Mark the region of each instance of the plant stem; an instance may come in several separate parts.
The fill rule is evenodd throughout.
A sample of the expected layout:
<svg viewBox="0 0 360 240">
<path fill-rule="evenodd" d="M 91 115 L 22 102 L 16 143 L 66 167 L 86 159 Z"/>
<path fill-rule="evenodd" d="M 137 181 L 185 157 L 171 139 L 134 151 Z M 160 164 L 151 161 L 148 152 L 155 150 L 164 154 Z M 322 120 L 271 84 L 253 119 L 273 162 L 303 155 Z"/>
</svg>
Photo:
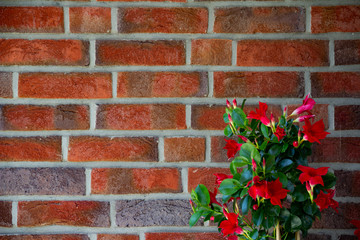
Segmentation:
<svg viewBox="0 0 360 240">
<path fill-rule="evenodd" d="M 281 240 L 281 236 L 280 229 L 279 221 L 276 226 L 276 231 L 275 229 L 276 233 L 276 240 Z"/>
<path fill-rule="evenodd" d="M 295 234 L 295 240 L 300 240 L 300 231 L 297 231 Z"/>
</svg>

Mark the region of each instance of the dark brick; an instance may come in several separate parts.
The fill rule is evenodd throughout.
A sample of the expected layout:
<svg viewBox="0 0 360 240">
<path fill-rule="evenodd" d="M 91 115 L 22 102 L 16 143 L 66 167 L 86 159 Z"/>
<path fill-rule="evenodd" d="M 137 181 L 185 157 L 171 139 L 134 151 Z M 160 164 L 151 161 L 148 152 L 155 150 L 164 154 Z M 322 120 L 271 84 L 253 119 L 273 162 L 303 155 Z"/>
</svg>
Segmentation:
<svg viewBox="0 0 360 240">
<path fill-rule="evenodd" d="M 359 197 L 360 195 L 360 187 L 354 187 L 356 186 L 360 186 L 360 171 L 335 171 L 335 174 L 337 178 L 336 187 L 335 186 L 336 192 L 336 196 L 339 197 L 343 197 L 347 196 L 354 197 Z"/>
<path fill-rule="evenodd" d="M 337 239 L 340 240 L 358 240 L 359 238 L 354 235 L 342 235 Z"/>
<path fill-rule="evenodd" d="M 305 240 L 331 240 L 331 236 L 329 235 L 322 235 L 314 234 L 310 234 L 306 237 L 303 237 L 300 239 Z"/>
<path fill-rule="evenodd" d="M 215 137 L 211 137 L 211 161 L 214 162 L 229 162 L 228 159 L 227 154 L 227 150 L 224 149 L 224 148 L 226 144 L 225 137 L 221 136 L 213 136 Z"/>
<path fill-rule="evenodd" d="M 0 195 L 85 195 L 85 170 L 81 168 L 8 168 L 0 169 L 0 191 Z"/>
<path fill-rule="evenodd" d="M 11 227 L 12 225 L 12 202 L 4 201 L 0 201 L 0 227 Z"/>
<path fill-rule="evenodd" d="M 146 240 L 160 240 L 158 239 L 165 240 L 223 240 L 227 239 L 220 233 L 207 233 L 203 232 L 195 233 L 173 232 L 164 232 L 160 233 L 147 233 L 145 234 Z"/>
<path fill-rule="evenodd" d="M 339 41 L 335 41 L 335 65 L 345 65 L 360 64 L 360 40 L 337 40 Z"/>
<path fill-rule="evenodd" d="M 360 105 L 347 105 L 345 106 L 336 106 L 335 109 L 335 129 L 338 130 L 345 130 L 360 129 L 360 120 L 359 122 L 360 116 Z"/>
<path fill-rule="evenodd" d="M 0 98 L 11 98 L 12 96 L 12 73 L 4 72 L 0 72 Z"/>
<path fill-rule="evenodd" d="M 154 226 L 187 226 L 192 211 L 188 200 L 167 200 L 128 200 L 118 201 L 116 204 L 116 222 L 119 227 L 131 227 Z"/>
<path fill-rule="evenodd" d="M 58 234 L 54 235 L 6 235 L 0 236 L 0 240 L 89 240 L 89 238 L 87 235 L 73 234 Z"/>
</svg>

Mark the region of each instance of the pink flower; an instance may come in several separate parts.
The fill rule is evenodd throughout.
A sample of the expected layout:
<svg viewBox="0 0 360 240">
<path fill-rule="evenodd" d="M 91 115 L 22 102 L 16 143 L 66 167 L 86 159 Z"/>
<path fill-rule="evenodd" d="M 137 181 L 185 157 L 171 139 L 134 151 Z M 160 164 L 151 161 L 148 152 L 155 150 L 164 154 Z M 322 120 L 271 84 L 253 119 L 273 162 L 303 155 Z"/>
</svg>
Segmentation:
<svg viewBox="0 0 360 240">
<path fill-rule="evenodd" d="M 322 119 L 316 122 L 312 125 L 308 119 L 305 119 L 305 125 L 303 126 L 304 132 L 303 130 L 304 135 L 303 139 L 312 143 L 316 142 L 320 143 L 319 139 L 320 140 L 325 138 L 327 134 L 331 134 L 329 133 L 324 131 L 325 127 Z"/>
<path fill-rule="evenodd" d="M 226 179 L 233 178 L 233 176 L 231 175 L 229 175 L 221 173 L 216 173 L 214 174 L 216 177 L 216 182 L 214 182 L 218 185 L 220 185 L 222 181 Z"/>
<path fill-rule="evenodd" d="M 227 98 L 226 100 L 227 108 L 231 109 L 231 105 L 229 101 L 228 100 Z"/>
<path fill-rule="evenodd" d="M 294 122 L 302 122 L 306 120 L 304 119 L 310 119 L 315 117 L 315 115 L 303 115 L 305 116 L 301 116 L 295 119 Z"/>
<path fill-rule="evenodd" d="M 321 190 L 317 197 L 314 201 L 320 209 L 320 211 L 329 207 L 332 207 L 337 213 L 338 211 L 337 209 L 339 205 L 337 201 L 333 200 L 334 194 L 335 194 L 335 190 L 334 190 L 329 189 L 325 191 L 329 192 L 326 194 L 322 191 Z"/>
<path fill-rule="evenodd" d="M 237 103 L 236 99 L 233 99 L 233 105 L 234 109 L 237 108 Z"/>
<path fill-rule="evenodd" d="M 255 172 L 257 167 L 257 165 L 254 159 L 252 159 L 252 168 L 253 172 Z"/>
<path fill-rule="evenodd" d="M 278 139 L 279 142 L 284 136 L 286 136 L 285 130 L 284 129 L 279 127 L 278 125 L 274 134 Z"/>
<path fill-rule="evenodd" d="M 230 158 L 234 157 L 237 152 L 241 149 L 242 144 L 240 144 L 235 141 L 231 139 L 225 139 L 226 143 L 227 142 L 224 148 L 222 148 L 227 150 L 227 154 L 228 158 Z"/>
<path fill-rule="evenodd" d="M 294 115 L 298 115 L 304 112 L 308 112 L 312 109 L 316 102 L 313 99 L 309 98 L 309 95 L 311 94 L 308 94 L 303 101 L 303 104 L 292 112 L 290 116 Z"/>
<path fill-rule="evenodd" d="M 315 186 L 317 184 L 324 186 L 323 180 L 321 176 L 326 175 L 329 167 L 322 167 L 317 169 L 305 166 L 300 165 L 296 168 L 299 170 L 303 172 L 303 173 L 300 174 L 299 179 L 302 184 L 305 182 L 309 182 L 311 186 Z"/>
<path fill-rule="evenodd" d="M 239 138 L 245 142 L 246 142 L 250 141 L 245 137 L 241 135 L 237 135 Z"/>
<path fill-rule="evenodd" d="M 253 119 L 260 120 L 264 125 L 269 126 L 270 126 L 270 121 L 268 117 L 266 116 L 266 112 L 268 108 L 267 104 L 265 103 L 259 102 L 259 109 L 256 109 L 256 113 L 253 111 L 250 112 L 248 116 L 249 119 Z"/>
<path fill-rule="evenodd" d="M 223 234 L 225 236 L 237 233 L 237 234 L 241 234 L 243 233 L 243 229 L 242 228 L 238 226 L 238 216 L 240 215 L 233 213 L 227 213 L 226 210 L 223 210 L 225 216 L 227 220 L 222 221 L 219 226 L 221 229 L 221 231 Z"/>
</svg>

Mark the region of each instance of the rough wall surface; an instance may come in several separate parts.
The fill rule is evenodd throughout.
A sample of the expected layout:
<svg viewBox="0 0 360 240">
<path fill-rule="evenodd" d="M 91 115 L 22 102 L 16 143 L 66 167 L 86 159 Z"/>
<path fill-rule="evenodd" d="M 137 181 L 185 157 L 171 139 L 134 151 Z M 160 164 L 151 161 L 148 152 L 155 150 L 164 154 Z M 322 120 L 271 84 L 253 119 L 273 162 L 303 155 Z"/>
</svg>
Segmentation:
<svg viewBox="0 0 360 240">
<path fill-rule="evenodd" d="M 229 163 L 224 149 L 222 116 L 226 98 L 248 98 L 247 104 L 251 109 L 260 101 L 267 101 L 272 112 L 279 113 L 284 106 L 294 107 L 309 92 L 318 104 L 313 112 L 323 119 L 331 135 L 319 145 L 315 145 L 311 163 L 313 167 L 330 166 L 338 177 L 336 198 L 340 203 L 340 215 L 325 210 L 322 220 L 316 223 L 308 239 L 353 239 L 354 226 L 348 223 L 352 219 L 360 219 L 360 4 L 359 0 L 280 0 L 276 1 L 158 0 L 142 1 L 134 0 L 48 1 L 32 0 L 0 0 L 0 240 L 32 239 L 59 240 L 159 240 L 216 240 L 221 239 L 215 227 L 198 225 L 190 229 L 187 224 L 191 209 L 188 203 L 189 193 L 198 183 L 205 183 L 211 188 L 214 184 L 213 172 L 226 172 Z"/>
</svg>

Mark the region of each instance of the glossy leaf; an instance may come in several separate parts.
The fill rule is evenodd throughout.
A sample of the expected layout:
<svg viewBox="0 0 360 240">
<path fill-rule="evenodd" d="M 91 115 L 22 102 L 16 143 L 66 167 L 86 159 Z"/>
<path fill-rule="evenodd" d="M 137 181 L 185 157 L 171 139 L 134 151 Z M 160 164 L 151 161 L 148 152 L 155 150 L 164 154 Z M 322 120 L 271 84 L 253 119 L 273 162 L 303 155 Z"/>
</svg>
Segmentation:
<svg viewBox="0 0 360 240">
<path fill-rule="evenodd" d="M 233 179 L 224 179 L 220 185 L 219 190 L 222 194 L 227 195 L 231 195 L 238 191 L 240 188 L 240 184 L 237 180 Z"/>
<path fill-rule="evenodd" d="M 254 230 L 252 232 L 251 231 L 249 235 L 252 239 L 256 240 L 258 238 L 259 234 L 258 230 L 256 229 Z"/>
<path fill-rule="evenodd" d="M 264 216 L 264 211 L 262 209 L 258 209 L 260 210 L 254 211 L 252 213 L 252 219 L 254 223 L 256 226 L 260 226 L 261 222 L 262 223 Z"/>
<path fill-rule="evenodd" d="M 234 109 L 231 116 L 233 120 L 234 123 L 239 126 L 244 127 L 246 124 L 247 118 L 245 113 L 239 108 L 235 108 L 237 109 Z"/>
<path fill-rule="evenodd" d="M 271 139 L 269 138 L 269 134 L 268 127 L 266 125 L 262 124 L 261 125 L 261 131 L 263 135 L 266 139 Z"/>
<path fill-rule="evenodd" d="M 245 184 L 243 183 L 247 184 L 252 178 L 252 171 L 251 171 L 248 169 L 244 169 L 241 174 L 240 180 L 239 180 L 241 184 Z"/>
<path fill-rule="evenodd" d="M 199 184 L 196 188 L 195 191 L 197 195 L 199 201 L 201 205 L 205 206 L 209 205 L 210 201 L 210 196 L 208 190 L 203 184 Z"/>
<path fill-rule="evenodd" d="M 228 137 L 234 136 L 233 135 L 233 133 L 230 127 L 230 125 L 227 125 L 224 130 L 224 135 Z"/>
<path fill-rule="evenodd" d="M 269 154 L 275 156 L 279 155 L 281 151 L 282 147 L 280 144 L 274 144 L 270 147 L 269 152 Z"/>
<path fill-rule="evenodd" d="M 308 199 L 309 199 L 309 195 L 307 191 L 305 186 L 303 185 L 297 185 L 295 188 L 293 193 L 292 194 L 293 197 L 295 201 L 300 202 L 302 202 Z"/>
<path fill-rule="evenodd" d="M 286 172 L 290 170 L 293 165 L 294 164 L 292 160 L 288 159 L 284 159 L 282 160 L 277 164 L 279 168 L 282 172 Z"/>
<path fill-rule="evenodd" d="M 198 221 L 202 215 L 203 212 L 202 211 L 198 211 L 193 214 L 192 215 L 189 220 L 189 223 L 190 227 L 194 226 Z"/>
<path fill-rule="evenodd" d="M 243 215 L 246 215 L 248 212 L 249 211 L 252 200 L 250 196 L 248 195 L 247 195 L 243 198 L 242 198 L 240 202 L 241 206 L 241 210 Z"/>
<path fill-rule="evenodd" d="M 329 189 L 335 186 L 336 182 L 336 177 L 332 172 L 328 172 L 325 176 L 322 176 L 322 177 L 324 184 L 324 189 Z"/>
<path fill-rule="evenodd" d="M 260 165 L 261 159 L 261 158 L 260 154 L 256 148 L 254 148 L 251 153 L 251 159 L 254 159 L 258 165 L 259 163 Z"/>
<path fill-rule="evenodd" d="M 240 154 L 239 155 L 246 158 L 247 159 L 251 162 L 251 154 L 254 148 L 255 149 L 256 149 L 255 146 L 250 143 L 246 143 L 242 145 L 240 150 Z"/>
</svg>

